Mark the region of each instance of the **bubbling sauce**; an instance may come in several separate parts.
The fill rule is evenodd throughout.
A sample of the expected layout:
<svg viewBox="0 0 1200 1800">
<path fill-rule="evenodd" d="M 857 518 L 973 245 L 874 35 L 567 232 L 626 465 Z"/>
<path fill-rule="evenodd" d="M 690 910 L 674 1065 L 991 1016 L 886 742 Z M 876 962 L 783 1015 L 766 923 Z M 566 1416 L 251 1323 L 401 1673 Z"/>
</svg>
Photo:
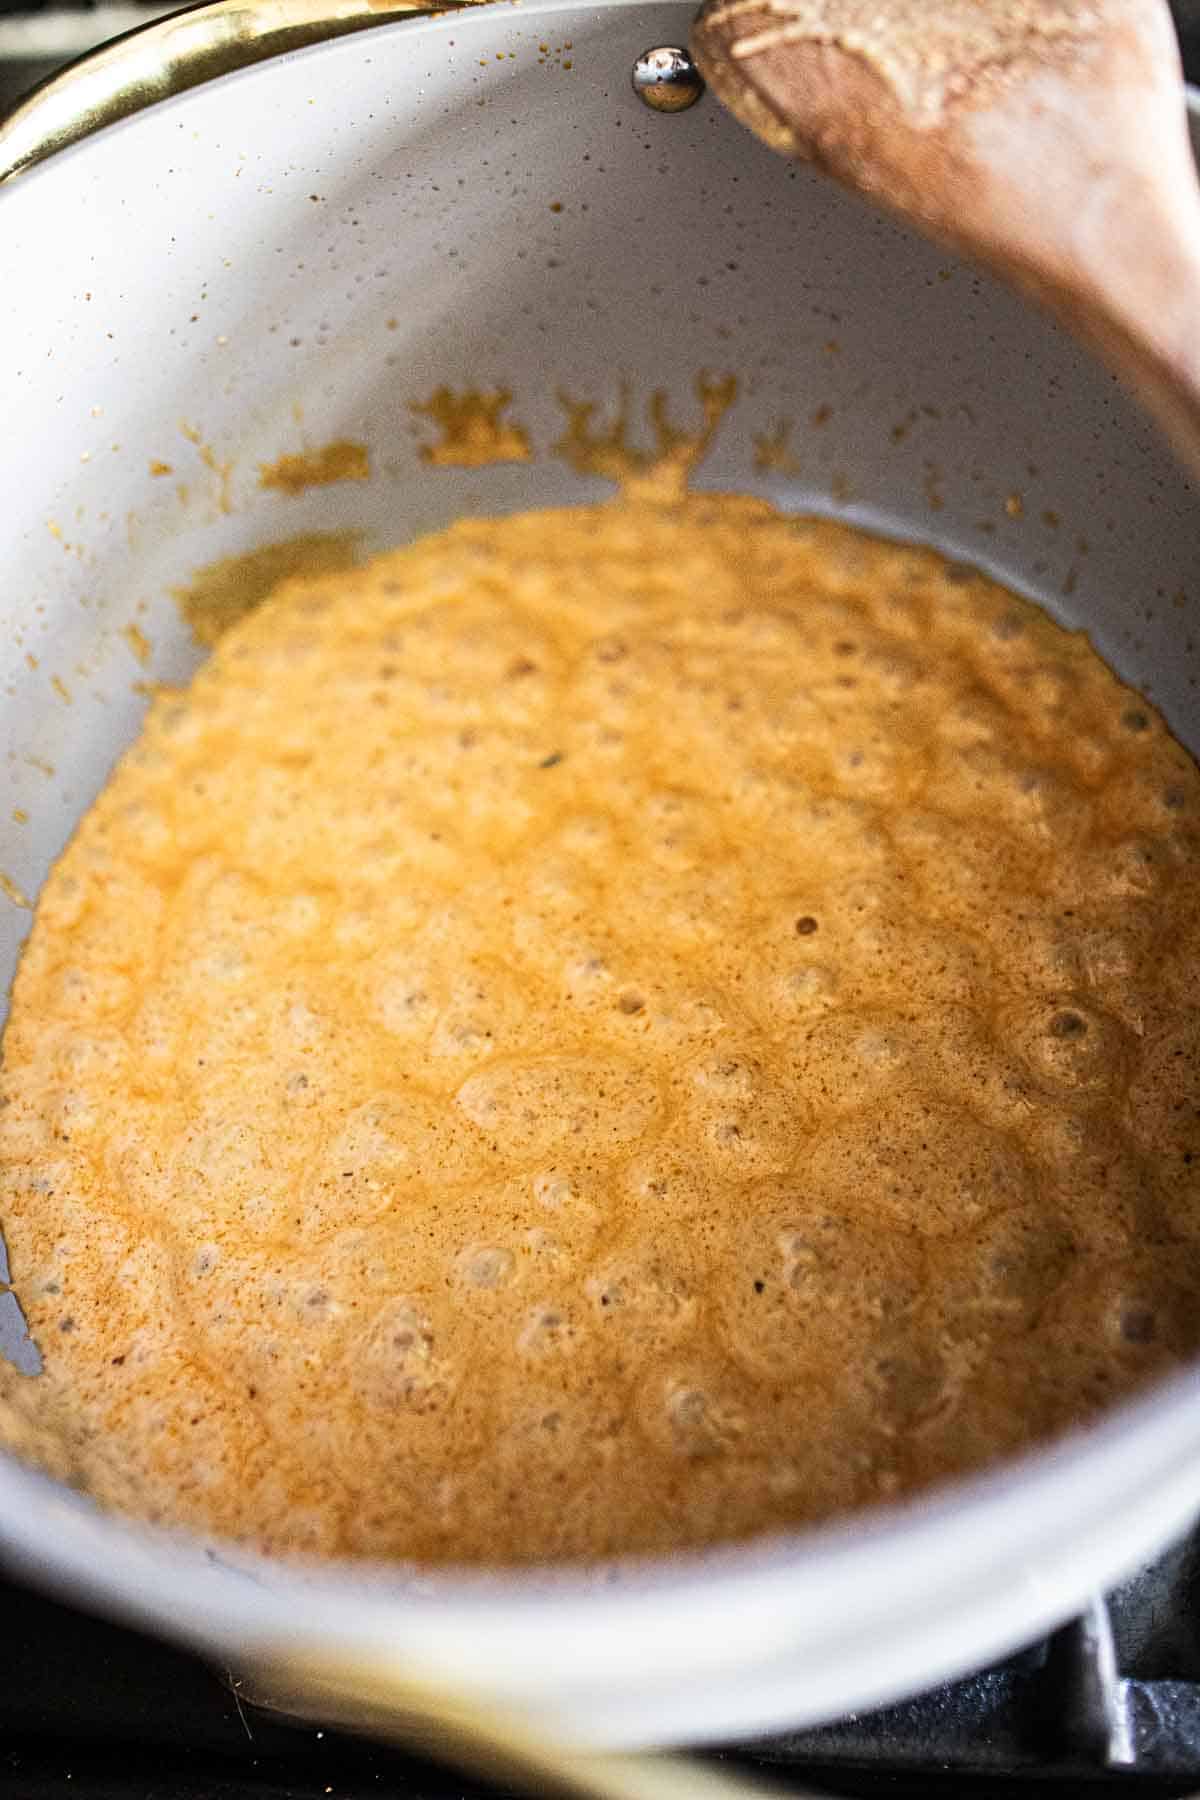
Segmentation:
<svg viewBox="0 0 1200 1800">
<path fill-rule="evenodd" d="M 15 1283 L 47 1365 L 37 1380 L 9 1377 L 0 1431 L 35 1413 L 82 1484 L 105 1503 L 275 1551 L 490 1563 L 695 1547 L 825 1518 L 973 1469 L 1083 1420 L 1200 1347 L 1199 771 L 1145 702 L 1119 684 L 1086 643 L 985 578 L 936 555 L 733 496 L 703 495 L 466 521 L 359 569 L 289 583 L 229 631 L 187 692 L 164 695 L 47 882 L 16 981 L 3 1067 L 2 1206 Z"/>
</svg>

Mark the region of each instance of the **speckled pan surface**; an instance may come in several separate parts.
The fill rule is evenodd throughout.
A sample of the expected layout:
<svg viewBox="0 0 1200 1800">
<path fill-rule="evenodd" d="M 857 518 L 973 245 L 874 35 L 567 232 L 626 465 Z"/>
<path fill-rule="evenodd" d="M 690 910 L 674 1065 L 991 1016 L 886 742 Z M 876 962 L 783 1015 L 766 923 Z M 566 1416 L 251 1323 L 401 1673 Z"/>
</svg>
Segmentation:
<svg viewBox="0 0 1200 1800">
<path fill-rule="evenodd" d="M 141 681 L 184 677 L 200 655 L 170 593 L 204 564 L 304 533 L 354 531 L 378 549 L 470 510 L 510 509 L 602 495 L 553 455 L 567 395 L 612 413 L 627 382 L 637 431 L 651 390 L 663 388 L 681 425 L 697 420 L 697 372 L 736 373 L 740 394 L 698 479 L 926 537 L 988 567 L 1089 630 L 1123 675 L 1147 689 L 1185 740 L 1197 746 L 1195 617 L 1200 518 L 1190 489 L 1106 375 L 1015 299 L 755 143 L 709 100 L 678 116 L 651 114 L 629 89 L 638 53 L 686 38 L 687 5 L 506 6 L 397 24 L 224 78 L 68 151 L 0 192 L 5 406 L 0 435 L 0 674 L 5 762 L 0 810 L 0 951 L 7 982 L 44 871 L 141 719 Z M 242 1574 L 103 1518 L 7 1461 L 0 1465 L 0 1531 L 19 1562 L 193 1640 L 234 1650 L 295 1628 L 347 1642 L 425 1645 L 445 1664 L 602 1741 L 701 1740 L 814 1719 L 927 1685 L 1037 1634 L 1176 1530 L 1200 1502 L 1200 1383 L 1189 1377 L 1076 1445 L 893 1517 L 632 1578 L 616 1590 L 577 1582 L 370 1584 Z M 440 389 L 507 389 L 530 459 L 465 471 L 422 458 L 439 433 L 423 406 Z M 369 476 L 301 489 L 263 484 L 263 469 L 337 441 L 365 447 Z"/>
</svg>

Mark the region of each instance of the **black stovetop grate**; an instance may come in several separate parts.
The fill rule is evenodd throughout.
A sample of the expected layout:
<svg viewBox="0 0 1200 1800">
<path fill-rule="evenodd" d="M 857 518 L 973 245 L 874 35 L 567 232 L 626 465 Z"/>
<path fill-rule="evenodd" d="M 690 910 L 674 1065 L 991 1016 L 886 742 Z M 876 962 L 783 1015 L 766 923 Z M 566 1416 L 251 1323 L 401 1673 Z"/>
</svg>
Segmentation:
<svg viewBox="0 0 1200 1800">
<path fill-rule="evenodd" d="M 838 1795 L 1010 1800 L 1084 1795 L 1183 1796 L 1200 1787 L 1200 1529 L 1064 1631 L 1001 1664 L 901 1705 L 731 1751 L 739 1764 L 758 1769 L 785 1794 L 809 1787 Z M 281 1720 L 242 1704 L 222 1674 L 190 1656 L 102 1621 L 79 1617 L 51 1600 L 0 1584 L 0 1612 L 6 1643 L 0 1698 L 0 1782 L 26 1800 L 358 1800 L 385 1795 L 411 1800 L 468 1800 L 499 1792 L 396 1751 Z"/>
</svg>

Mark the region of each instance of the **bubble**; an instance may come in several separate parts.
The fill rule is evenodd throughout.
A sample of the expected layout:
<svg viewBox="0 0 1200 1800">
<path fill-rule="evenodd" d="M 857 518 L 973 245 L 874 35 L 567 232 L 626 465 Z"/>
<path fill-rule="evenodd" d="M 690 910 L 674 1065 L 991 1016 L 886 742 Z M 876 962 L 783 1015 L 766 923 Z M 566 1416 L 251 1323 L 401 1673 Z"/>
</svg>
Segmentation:
<svg viewBox="0 0 1200 1800">
<path fill-rule="evenodd" d="M 314 894 L 299 892 L 289 896 L 274 909 L 273 920 L 276 929 L 290 936 L 303 937 L 319 928 L 322 920 L 321 903 Z"/>
<path fill-rule="evenodd" d="M 181 1197 L 197 1220 L 213 1221 L 235 1215 L 242 1230 L 255 1237 L 270 1237 L 280 1230 L 295 1204 L 286 1169 L 279 1168 L 259 1133 L 248 1121 L 225 1116 L 198 1123 L 186 1134 L 172 1173 Z M 165 1202 L 170 1191 L 154 1163 L 148 1167 L 147 1194 Z"/>
<path fill-rule="evenodd" d="M 493 1246 L 472 1246 L 460 1253 L 456 1261 L 456 1272 L 461 1283 L 469 1288 L 481 1290 L 494 1290 L 509 1286 L 515 1278 L 516 1266 L 514 1255 L 505 1248 Z"/>
<path fill-rule="evenodd" d="M 727 1026 L 727 1004 L 713 993 L 679 993 L 660 995 L 652 992 L 641 1026 L 650 1043 L 659 1054 L 671 1056 L 678 1052 L 687 1052 L 702 1044 L 716 1039 Z"/>
<path fill-rule="evenodd" d="M 1132 834 L 1098 845 L 1091 853 L 1081 882 L 1077 876 L 1075 881 L 1093 893 L 1110 899 L 1125 900 L 1154 897 L 1161 892 L 1173 871 L 1174 860 L 1169 843 L 1164 838 L 1145 834 Z"/>
<path fill-rule="evenodd" d="M 385 1305 L 350 1351 L 350 1373 L 356 1390 L 371 1407 L 405 1414 L 434 1415 L 447 1407 L 458 1380 L 455 1364 L 440 1352 L 439 1337 L 428 1314 L 413 1302 L 399 1297 Z"/>
<path fill-rule="evenodd" d="M 437 1015 L 437 1000 L 431 991 L 432 977 L 428 965 L 417 962 L 402 963 L 389 956 L 385 971 L 371 972 L 373 1011 L 385 1030 L 400 1038 L 424 1037 L 430 1030 Z"/>
<path fill-rule="evenodd" d="M 907 1025 L 896 1016 L 881 1012 L 873 1014 L 847 1009 L 831 1013 L 810 1029 L 798 1051 L 797 1072 L 803 1089 L 825 1113 L 852 1110 L 888 1092 L 912 1078 L 915 1063 L 919 1070 L 919 1050 Z"/>
<path fill-rule="evenodd" d="M 220 1260 L 221 1250 L 219 1243 L 202 1244 L 194 1253 L 191 1263 L 191 1274 L 197 1278 L 202 1278 L 212 1273 Z"/>
<path fill-rule="evenodd" d="M 917 1242 L 884 1232 L 867 1221 L 840 1216 L 814 1205 L 801 1185 L 791 1191 L 773 1186 L 757 1194 L 736 1226 L 737 1255 L 722 1263 L 716 1294 L 723 1334 L 740 1367 L 770 1378 L 807 1382 L 824 1379 L 832 1367 L 853 1368 L 882 1331 L 884 1322 L 909 1310 L 919 1299 L 924 1273 L 923 1255 Z"/>
<path fill-rule="evenodd" d="M 1123 1031 L 1117 1020 L 1071 995 L 1064 995 L 1055 999 L 1041 1000 L 1011 1015 L 1002 1028 L 1002 1034 L 1026 1061 L 1037 1079 L 1055 1089 L 1078 1095 L 1116 1091 L 1123 1084 L 1127 1063 L 1127 1051 Z"/>
<path fill-rule="evenodd" d="M 577 1346 L 580 1334 L 577 1324 L 567 1309 L 553 1302 L 544 1302 L 533 1308 L 527 1315 L 517 1339 L 517 1349 L 521 1355 L 532 1358 L 547 1358 L 569 1355 Z"/>
<path fill-rule="evenodd" d="M 1116 1328 L 1120 1338 L 1125 1343 L 1144 1346 L 1153 1343 L 1157 1335 L 1157 1321 L 1153 1308 L 1143 1303 L 1134 1300 L 1123 1302 L 1117 1310 Z"/>
<path fill-rule="evenodd" d="M 715 1354 L 672 1359 L 644 1379 L 638 1396 L 637 1415 L 648 1441 L 675 1462 L 684 1461 L 695 1466 L 710 1461 L 736 1460 L 743 1469 L 740 1452 L 752 1435 L 756 1424 L 750 1386 L 736 1368 Z"/>
<path fill-rule="evenodd" d="M 1038 1192 L 1035 1170 L 1009 1135 L 986 1124 L 966 1110 L 913 1093 L 868 1108 L 818 1137 L 798 1171 L 809 1192 L 832 1200 L 847 1193 L 859 1195 L 872 1214 L 896 1227 L 936 1236 L 959 1229 L 1003 1205 L 1036 1204 Z"/>
<path fill-rule="evenodd" d="M 881 1425 L 889 1432 L 908 1432 L 946 1411 L 955 1399 L 948 1370 L 937 1349 L 915 1334 L 895 1334 L 873 1350 L 865 1369 L 865 1379 L 881 1410 Z"/>
<path fill-rule="evenodd" d="M 1147 1256 L 1142 1246 L 1133 1246 L 1123 1258 L 1084 1257 L 1046 1308 L 1042 1328 L 1047 1356 L 1056 1359 L 1066 1381 L 1083 1390 L 1101 1383 L 1106 1394 L 1132 1381 L 1138 1382 L 1176 1362 L 1194 1357 L 1200 1344 L 1197 1304 L 1200 1294 L 1189 1266 L 1177 1261 L 1173 1267 Z"/>
<path fill-rule="evenodd" d="M 1074 1245 L 1065 1225 L 1045 1209 L 1037 1211 L 1005 1211 L 964 1242 L 963 1253 L 952 1252 L 954 1270 L 961 1271 L 964 1301 L 972 1306 L 1015 1314 L 1034 1314 L 1056 1289 L 1070 1266 Z"/>
<path fill-rule="evenodd" d="M 445 1003 L 439 1006 L 429 1041 L 429 1051 L 433 1057 L 459 1063 L 480 1062 L 520 1039 L 531 996 L 527 989 L 524 996 L 508 974 L 478 958 L 468 979 L 453 979 L 445 984 Z"/>
<path fill-rule="evenodd" d="M 720 1054 L 704 1057 L 692 1065 L 689 1071 L 690 1080 L 697 1090 L 718 1099 L 747 1100 L 761 1090 L 763 1084 L 761 1068 L 752 1057 L 727 1050 Z"/>
<path fill-rule="evenodd" d="M 69 1089 L 50 1099 L 49 1106 L 59 1138 L 65 1140 L 91 1133 L 100 1121 L 100 1114 L 96 1103 L 85 1093 L 76 1089 Z"/>
<path fill-rule="evenodd" d="M 1069 771 L 1049 767 L 1012 748 L 982 742 L 957 748 L 944 762 L 925 790 L 927 802 L 953 811 L 992 817 L 1031 842 L 1053 841 L 1061 851 L 1076 838 L 1087 815 L 1085 794 Z"/>
<path fill-rule="evenodd" d="M 1003 705 L 981 685 L 975 685 L 962 692 L 959 697 L 938 713 L 937 726 L 939 738 L 949 747 L 960 750 L 976 745 L 990 745 L 1003 740 L 1009 727 L 1010 717 Z"/>
<path fill-rule="evenodd" d="M 585 1250 L 591 1245 L 603 1223 L 612 1199 L 593 1178 L 568 1169 L 553 1168 L 535 1173 L 529 1185 L 536 1208 L 551 1218 L 560 1236 L 554 1239 L 557 1244 L 564 1237 L 575 1250 Z"/>
<path fill-rule="evenodd" d="M 646 1243 L 636 1241 L 604 1258 L 582 1284 L 595 1321 L 626 1350 L 642 1354 L 677 1340 L 691 1329 L 699 1313 L 699 1283 L 684 1254 L 665 1254 Z"/>
<path fill-rule="evenodd" d="M 125 1066 L 128 1058 L 128 1051 L 123 1037 L 115 1031 L 84 1034 L 73 1032 L 63 1040 L 59 1054 L 65 1068 L 80 1076 L 117 1078 Z"/>
<path fill-rule="evenodd" d="M 770 977 L 762 997 L 770 1014 L 784 1017 L 820 1014 L 837 1004 L 838 979 L 835 970 L 820 964 L 809 964 L 787 970 Z"/>
<path fill-rule="evenodd" d="M 123 1011 L 128 1005 L 131 994 L 131 982 L 127 975 L 114 968 L 87 968 L 67 965 L 53 984 L 50 999 L 54 1012 L 63 1017 L 81 1020 L 100 1019 Z"/>
<path fill-rule="evenodd" d="M 682 1382 L 668 1382 L 665 1407 L 670 1431 L 680 1451 L 687 1456 L 706 1456 L 720 1453 L 725 1448 L 738 1442 L 745 1432 L 747 1422 L 736 1409 L 725 1407 L 702 1388 Z"/>
<path fill-rule="evenodd" d="M 489 1165 L 486 1149 L 453 1114 L 416 1094 L 382 1095 L 356 1106 L 321 1153 L 312 1157 L 292 1196 L 293 1214 L 306 1240 L 352 1223 L 366 1221 L 401 1205 L 407 1212 L 430 1203 L 445 1182 L 453 1185 L 478 1176 Z"/>
<path fill-rule="evenodd" d="M 584 1138 L 595 1152 L 613 1151 L 641 1137 L 657 1117 L 662 1105 L 657 1087 L 633 1065 L 583 1057 L 549 1057 L 493 1065 L 467 1080 L 458 1090 L 456 1101 L 463 1114 L 513 1159 L 536 1159 Z"/>
<path fill-rule="evenodd" d="M 556 1233 L 541 1227 L 531 1227 L 523 1233 L 522 1241 L 526 1251 L 538 1265 L 551 1269 L 557 1269 L 566 1264 L 569 1258 L 561 1237 Z"/>
<path fill-rule="evenodd" d="M 365 1225 L 354 1225 L 338 1230 L 322 1242 L 317 1253 L 320 1273 L 334 1290 L 358 1297 L 373 1307 L 383 1293 L 394 1294 L 405 1286 L 405 1277 L 411 1270 L 415 1247 L 413 1239 L 419 1225 L 408 1219 L 399 1225 L 393 1217 L 386 1216 Z"/>
</svg>

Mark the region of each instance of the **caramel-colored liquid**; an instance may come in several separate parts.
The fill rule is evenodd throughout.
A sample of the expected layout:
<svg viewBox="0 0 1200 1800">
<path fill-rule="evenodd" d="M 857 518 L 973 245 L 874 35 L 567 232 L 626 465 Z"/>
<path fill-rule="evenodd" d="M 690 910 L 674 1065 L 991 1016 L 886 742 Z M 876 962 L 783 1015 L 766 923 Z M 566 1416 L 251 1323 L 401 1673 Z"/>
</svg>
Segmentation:
<svg viewBox="0 0 1200 1800">
<path fill-rule="evenodd" d="M 360 569 L 288 585 L 228 633 L 187 694 L 164 697 L 46 884 L 18 976 L 4 1050 L 1 1208 L 17 1287 L 46 1360 L 46 1374 L 8 1387 L 67 1443 L 76 1475 L 103 1501 L 277 1550 L 491 1563 L 699 1545 L 822 1518 L 976 1467 L 1089 1416 L 1200 1346 L 1200 1121 L 1197 1117 L 1200 772 L 1145 703 L 1120 685 L 1088 646 L 994 584 L 935 555 L 737 498 L 699 495 L 670 506 L 631 503 L 464 523 Z"/>
</svg>

